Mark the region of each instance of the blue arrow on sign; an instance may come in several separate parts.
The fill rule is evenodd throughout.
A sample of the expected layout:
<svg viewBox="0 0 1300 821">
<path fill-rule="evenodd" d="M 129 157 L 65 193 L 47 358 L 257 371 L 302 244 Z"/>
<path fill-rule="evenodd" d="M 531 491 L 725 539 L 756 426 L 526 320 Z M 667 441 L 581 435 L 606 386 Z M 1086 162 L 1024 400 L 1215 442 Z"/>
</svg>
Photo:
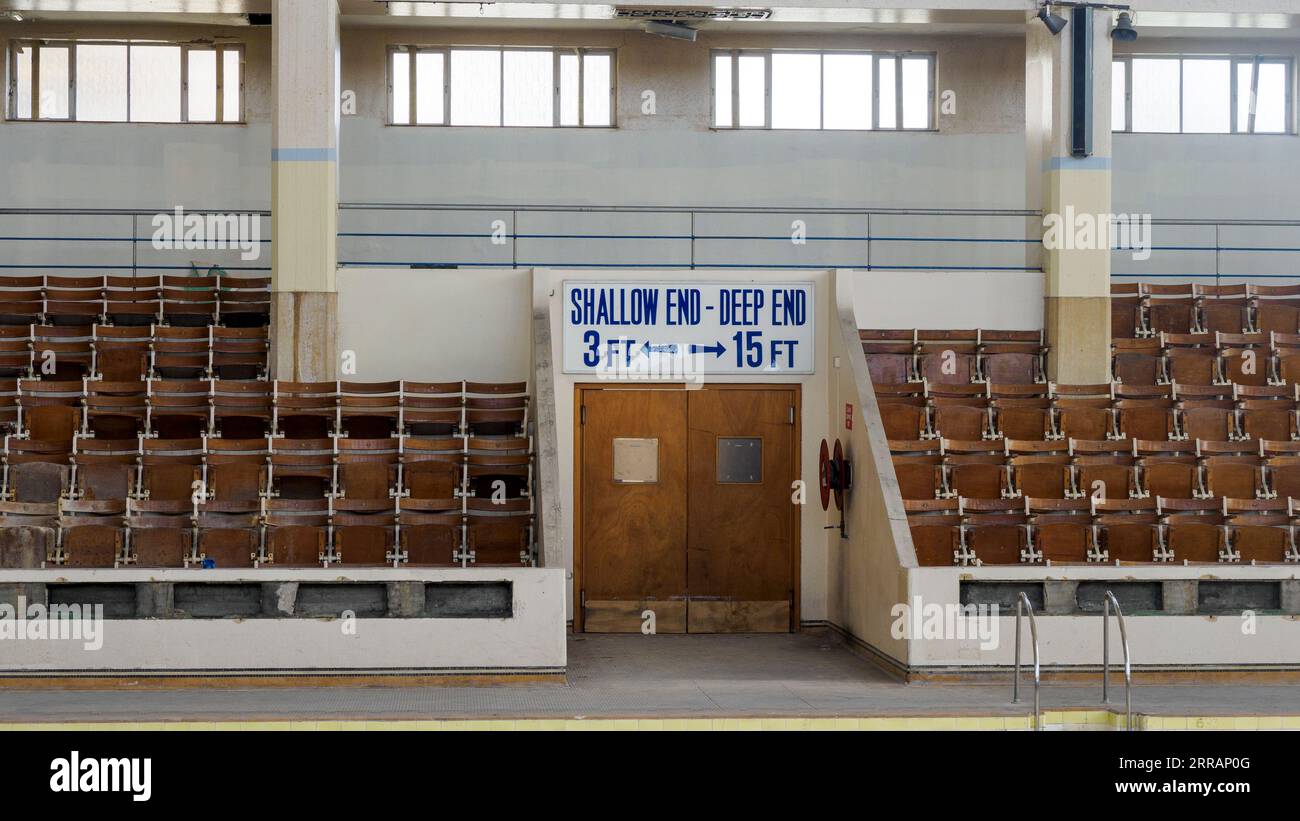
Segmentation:
<svg viewBox="0 0 1300 821">
<path fill-rule="evenodd" d="M 678 349 L 678 344 L 668 344 L 654 345 L 647 341 L 641 350 L 641 355 L 648 356 L 652 353 L 677 353 Z"/>
<path fill-rule="evenodd" d="M 726 348 L 721 342 L 717 342 L 714 346 L 691 345 L 691 353 L 713 352 L 716 358 L 720 358 L 725 352 Z"/>
</svg>

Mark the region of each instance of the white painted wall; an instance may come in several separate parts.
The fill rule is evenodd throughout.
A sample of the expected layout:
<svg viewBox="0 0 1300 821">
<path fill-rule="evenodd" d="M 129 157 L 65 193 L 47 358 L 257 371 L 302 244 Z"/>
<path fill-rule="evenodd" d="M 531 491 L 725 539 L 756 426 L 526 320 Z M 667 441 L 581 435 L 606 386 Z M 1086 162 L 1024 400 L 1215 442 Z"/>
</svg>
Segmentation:
<svg viewBox="0 0 1300 821">
<path fill-rule="evenodd" d="M 525 381 L 530 379 L 531 326 L 531 289 L 527 271 L 504 269 L 431 270 L 425 269 L 345 268 L 338 272 L 338 350 L 355 352 L 358 372 L 349 378 L 364 381 L 410 380 L 415 381 Z"/>
<path fill-rule="evenodd" d="M 1037 272 L 987 271 L 908 271 L 904 272 L 856 271 L 854 293 L 856 314 L 860 328 L 989 328 L 1009 330 L 1037 330 L 1043 326 L 1043 276 Z"/>
</svg>

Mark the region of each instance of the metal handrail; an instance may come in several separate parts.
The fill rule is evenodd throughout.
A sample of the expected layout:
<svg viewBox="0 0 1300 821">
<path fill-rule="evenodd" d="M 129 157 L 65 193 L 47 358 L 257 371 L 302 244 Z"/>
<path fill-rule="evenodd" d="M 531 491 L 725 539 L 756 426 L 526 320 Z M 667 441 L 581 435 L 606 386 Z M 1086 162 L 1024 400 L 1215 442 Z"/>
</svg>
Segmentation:
<svg viewBox="0 0 1300 821">
<path fill-rule="evenodd" d="M 1112 591 L 1107 590 L 1104 598 L 1103 629 L 1103 703 L 1108 703 L 1109 659 L 1109 621 L 1111 605 L 1113 604 L 1121 635 L 1124 661 L 1126 716 L 1126 730 L 1132 730 L 1131 666 L 1129 645 L 1124 617 L 1119 604 Z"/>
<path fill-rule="evenodd" d="M 1041 730 L 1040 693 L 1040 660 L 1039 645 L 1033 608 L 1026 594 L 1022 591 L 1018 596 L 1015 629 L 1015 653 L 1012 703 L 1019 701 L 1021 629 L 1021 618 L 1024 610 L 1028 611 L 1033 649 L 1034 677 L 1034 730 Z"/>
</svg>

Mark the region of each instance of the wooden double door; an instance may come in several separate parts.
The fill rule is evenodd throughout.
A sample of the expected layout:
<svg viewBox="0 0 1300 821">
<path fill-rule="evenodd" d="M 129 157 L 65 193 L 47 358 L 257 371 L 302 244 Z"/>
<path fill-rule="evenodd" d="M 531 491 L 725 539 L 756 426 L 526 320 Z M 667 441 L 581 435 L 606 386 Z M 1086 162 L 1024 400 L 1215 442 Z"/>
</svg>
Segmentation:
<svg viewBox="0 0 1300 821">
<path fill-rule="evenodd" d="M 679 388 L 579 387 L 576 467 L 578 549 L 575 554 L 579 595 L 578 629 L 590 632 L 788 632 L 798 625 L 798 509 L 794 499 L 799 460 L 799 391 L 797 387 L 714 386 L 691 390 Z"/>
</svg>

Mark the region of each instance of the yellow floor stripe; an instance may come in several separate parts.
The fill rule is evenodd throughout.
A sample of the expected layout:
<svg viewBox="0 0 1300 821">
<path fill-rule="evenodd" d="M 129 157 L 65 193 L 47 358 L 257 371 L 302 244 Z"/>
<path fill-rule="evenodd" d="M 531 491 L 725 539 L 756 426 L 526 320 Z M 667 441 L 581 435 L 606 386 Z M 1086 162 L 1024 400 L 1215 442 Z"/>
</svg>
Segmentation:
<svg viewBox="0 0 1300 821">
<path fill-rule="evenodd" d="M 272 730 L 357 731 L 667 731 L 876 730 L 1030 730 L 1034 727 L 1030 715 L 1011 716 L 813 717 L 783 717 L 544 719 L 333 720 L 92 722 L 48 722 L 0 723 L 0 731 L 185 731 L 189 730 L 222 731 Z M 1300 730 L 1300 716 L 1134 716 L 1135 727 L 1142 730 Z M 1101 710 L 1044 711 L 1044 730 L 1124 730 L 1124 713 Z"/>
</svg>

